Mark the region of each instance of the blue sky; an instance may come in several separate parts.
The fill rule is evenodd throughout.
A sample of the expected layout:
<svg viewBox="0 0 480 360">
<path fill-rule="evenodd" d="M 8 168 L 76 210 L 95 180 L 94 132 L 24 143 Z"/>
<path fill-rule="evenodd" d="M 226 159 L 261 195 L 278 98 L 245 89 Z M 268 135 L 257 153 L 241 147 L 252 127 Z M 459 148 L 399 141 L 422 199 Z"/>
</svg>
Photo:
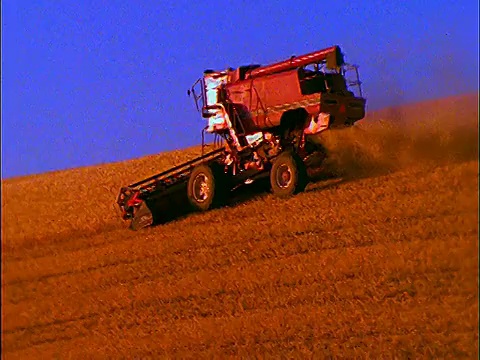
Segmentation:
<svg viewBox="0 0 480 360">
<path fill-rule="evenodd" d="M 348 61 L 359 65 L 369 110 L 425 99 L 478 91 L 478 1 L 362 1 L 324 2 L 316 0 L 292 1 L 161 1 L 136 0 L 130 1 L 2 0 L 2 178 L 129 159 L 197 144 L 201 141 L 200 131 L 205 125 L 185 92 L 206 68 L 221 69 L 252 63 L 266 64 L 337 44 L 341 46 Z"/>
</svg>

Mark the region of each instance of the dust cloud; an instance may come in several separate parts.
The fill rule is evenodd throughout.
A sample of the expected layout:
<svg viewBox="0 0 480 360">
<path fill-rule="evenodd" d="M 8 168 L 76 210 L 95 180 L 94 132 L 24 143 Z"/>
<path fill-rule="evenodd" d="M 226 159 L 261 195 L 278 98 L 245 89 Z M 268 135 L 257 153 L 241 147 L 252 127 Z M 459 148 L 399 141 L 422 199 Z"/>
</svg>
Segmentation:
<svg viewBox="0 0 480 360">
<path fill-rule="evenodd" d="M 425 164 L 443 164 L 447 162 L 464 162 L 478 159 L 478 111 L 475 117 L 475 111 L 459 116 L 457 112 L 434 112 L 435 106 L 429 111 L 425 112 L 421 118 L 406 118 L 410 114 L 391 109 L 378 116 L 376 120 L 360 122 L 348 129 L 327 131 L 316 139 L 326 147 L 329 154 L 324 167 L 330 172 L 337 175 L 354 177 L 383 174 L 413 166 Z"/>
</svg>

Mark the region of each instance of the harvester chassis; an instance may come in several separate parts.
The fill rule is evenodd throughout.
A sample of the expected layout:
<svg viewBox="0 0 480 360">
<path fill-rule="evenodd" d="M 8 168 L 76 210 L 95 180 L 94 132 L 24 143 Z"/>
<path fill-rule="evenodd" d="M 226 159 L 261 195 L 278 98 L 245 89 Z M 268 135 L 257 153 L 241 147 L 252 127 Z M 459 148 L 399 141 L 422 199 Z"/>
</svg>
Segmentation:
<svg viewBox="0 0 480 360">
<path fill-rule="evenodd" d="M 362 95 L 357 67 L 344 62 L 343 55 L 338 45 L 266 66 L 250 65 L 221 71 L 205 70 L 203 78 L 196 81 L 187 94 L 193 96 L 197 110 L 208 123 L 202 132 L 202 155 L 168 170 L 122 188 L 116 200 L 124 220 L 131 220 L 131 229 L 137 229 L 164 221 L 173 211 L 184 206 L 186 199 L 193 210 L 204 211 L 226 204 L 232 191 L 243 185 L 268 176 L 272 192 L 279 197 L 287 197 L 303 191 L 309 182 L 309 169 L 318 168 L 326 158 L 326 150 L 319 142 L 311 139 L 327 129 L 338 129 L 351 126 L 365 115 L 365 100 Z M 204 132 L 215 135 L 216 140 L 220 138 L 220 147 L 205 154 Z M 347 80 L 346 71 L 355 70 L 356 80 Z M 350 86 L 358 86 L 359 97 L 351 91 Z M 214 147 L 218 147 L 219 143 L 215 140 Z"/>
</svg>

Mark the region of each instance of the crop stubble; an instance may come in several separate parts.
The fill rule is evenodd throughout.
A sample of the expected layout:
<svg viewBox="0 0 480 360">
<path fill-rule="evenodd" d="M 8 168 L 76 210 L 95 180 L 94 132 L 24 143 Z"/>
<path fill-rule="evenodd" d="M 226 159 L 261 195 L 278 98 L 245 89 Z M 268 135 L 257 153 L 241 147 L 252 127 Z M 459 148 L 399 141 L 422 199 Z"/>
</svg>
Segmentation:
<svg viewBox="0 0 480 360">
<path fill-rule="evenodd" d="M 112 206 L 118 187 L 192 156 L 195 149 L 120 163 L 9 180 L 2 184 L 3 306 L 2 310 L 4 358 L 72 357 L 77 358 L 118 356 L 139 357 L 152 355 L 191 356 L 271 354 L 269 355 L 362 357 L 417 356 L 476 358 L 478 354 L 478 132 L 474 110 L 458 119 L 459 109 L 437 114 L 438 104 L 431 108 L 436 117 L 399 126 L 387 120 L 366 121 L 355 130 L 332 134 L 324 140 L 333 152 L 325 172 L 337 175 L 310 185 L 306 192 L 287 200 L 278 200 L 268 194 L 231 207 L 191 216 L 136 233 L 125 231 Z"/>
</svg>

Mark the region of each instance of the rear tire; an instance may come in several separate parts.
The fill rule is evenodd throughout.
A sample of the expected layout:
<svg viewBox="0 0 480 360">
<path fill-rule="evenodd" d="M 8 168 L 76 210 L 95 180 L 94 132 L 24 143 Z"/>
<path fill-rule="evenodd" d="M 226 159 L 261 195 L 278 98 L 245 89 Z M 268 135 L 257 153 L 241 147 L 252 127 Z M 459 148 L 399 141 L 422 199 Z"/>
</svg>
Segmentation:
<svg viewBox="0 0 480 360">
<path fill-rule="evenodd" d="M 201 164 L 194 168 L 191 174 L 188 182 L 187 191 L 188 198 L 190 203 L 195 210 L 205 211 L 215 207 L 225 205 L 229 189 L 227 180 L 227 176 L 224 172 L 222 166 L 215 162 L 210 164 Z"/>
<path fill-rule="evenodd" d="M 308 183 L 308 178 L 306 168 L 300 157 L 295 153 L 289 151 L 280 154 L 274 162 L 270 172 L 270 182 L 274 195 L 283 198 L 288 197 L 303 191 Z"/>
</svg>

